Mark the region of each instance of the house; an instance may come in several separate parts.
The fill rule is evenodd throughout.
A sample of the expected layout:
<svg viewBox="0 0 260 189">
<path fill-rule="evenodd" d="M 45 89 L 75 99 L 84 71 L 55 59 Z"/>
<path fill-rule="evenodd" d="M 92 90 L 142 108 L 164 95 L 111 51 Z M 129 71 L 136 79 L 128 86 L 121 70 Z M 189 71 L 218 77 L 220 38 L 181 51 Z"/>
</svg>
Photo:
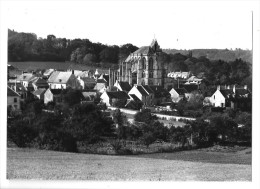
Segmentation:
<svg viewBox="0 0 260 189">
<path fill-rule="evenodd" d="M 7 84 L 9 87 L 20 95 L 20 100 L 23 101 L 27 98 L 28 94 L 28 92 L 26 88 L 20 83 L 12 82 L 8 82 L 8 84 Z"/>
<path fill-rule="evenodd" d="M 232 90 L 229 86 L 223 89 L 222 90 L 220 86 L 218 86 L 215 92 L 210 98 L 210 104 L 214 107 L 229 107 L 233 109 L 239 108 L 244 109 L 250 109 L 252 104 L 251 93 L 247 88 L 247 86 L 245 86 L 241 88 L 236 87 L 236 85 L 233 85 Z"/>
<path fill-rule="evenodd" d="M 112 92 L 105 91 L 100 97 L 102 103 L 104 103 L 108 106 L 114 106 L 117 101 L 120 101 L 122 107 L 124 107 L 128 99 L 130 99 L 129 95 L 126 92 L 122 91 L 110 91 Z"/>
<path fill-rule="evenodd" d="M 187 79 L 185 84 L 191 84 L 200 85 L 202 80 L 203 79 L 200 79 L 193 75 L 192 77 L 191 75 L 191 77 Z"/>
<path fill-rule="evenodd" d="M 143 104 L 141 100 L 135 95 L 133 94 L 129 94 L 130 99 L 128 99 L 126 105 L 124 106 L 128 109 L 139 110 L 142 108 Z"/>
<path fill-rule="evenodd" d="M 36 77 L 33 73 L 24 73 L 18 76 L 17 77 L 16 81 L 22 83 L 22 84 L 24 87 L 28 87 L 30 81 Z"/>
<path fill-rule="evenodd" d="M 128 93 L 131 89 L 131 87 L 129 83 L 127 82 L 120 81 L 116 80 L 116 83 L 115 81 L 114 87 L 116 87 L 118 91 L 124 91 Z"/>
<path fill-rule="evenodd" d="M 45 78 L 49 78 L 50 76 L 54 71 L 54 69 L 49 69 L 45 70 L 45 72 L 43 74 L 43 75 Z"/>
<path fill-rule="evenodd" d="M 46 89 L 44 88 L 40 88 L 31 93 L 35 96 L 35 98 L 42 100 L 44 100 L 44 96 Z"/>
<path fill-rule="evenodd" d="M 30 86 L 30 84 L 31 84 L 34 90 L 41 89 L 39 88 L 44 89 L 48 89 L 49 87 L 49 85 L 46 80 L 45 80 L 40 77 L 36 77 L 34 78 L 30 81 L 28 86 Z"/>
<path fill-rule="evenodd" d="M 94 88 L 96 84 L 96 82 L 94 78 L 86 77 L 80 77 L 80 76 L 76 79 L 78 79 L 83 90 L 84 89 L 94 89 Z"/>
<path fill-rule="evenodd" d="M 159 105 L 162 103 L 166 102 L 169 98 L 170 100 L 171 95 L 170 94 L 163 86 L 151 85 L 150 84 L 149 88 L 152 89 L 152 90 L 154 94 L 154 104 Z"/>
<path fill-rule="evenodd" d="M 83 94 L 84 100 L 81 102 L 85 103 L 83 102 L 88 103 L 94 103 L 96 98 L 98 97 L 98 95 L 97 91 L 93 90 L 85 90 L 87 91 L 82 91 L 82 96 Z"/>
<path fill-rule="evenodd" d="M 185 94 L 189 93 L 188 92 L 185 88 L 172 88 L 169 93 L 170 93 L 172 101 L 176 103 L 177 103 L 184 98 L 185 98 Z"/>
<path fill-rule="evenodd" d="M 13 109 L 14 110 L 20 110 L 20 95 L 15 91 L 8 86 L 7 87 L 7 107 L 9 107 Z"/>
<path fill-rule="evenodd" d="M 60 89 L 49 89 L 51 88 L 47 89 L 45 93 L 44 94 L 44 103 L 46 104 L 50 102 L 55 102 L 57 103 L 62 102 L 62 91 L 64 90 Z"/>
<path fill-rule="evenodd" d="M 154 95 L 153 91 L 146 86 L 140 85 L 134 85 L 130 91 L 128 93 L 129 95 L 133 94 L 139 98 L 143 103 L 146 106 L 153 106 L 154 104 Z"/>
<path fill-rule="evenodd" d="M 72 70 L 72 72 L 68 72 L 54 71 L 50 76 L 47 82 L 48 82 L 50 88 L 53 89 L 67 89 L 69 87 L 73 89 L 81 89 L 81 87 L 80 83 L 74 74 Z"/>
</svg>

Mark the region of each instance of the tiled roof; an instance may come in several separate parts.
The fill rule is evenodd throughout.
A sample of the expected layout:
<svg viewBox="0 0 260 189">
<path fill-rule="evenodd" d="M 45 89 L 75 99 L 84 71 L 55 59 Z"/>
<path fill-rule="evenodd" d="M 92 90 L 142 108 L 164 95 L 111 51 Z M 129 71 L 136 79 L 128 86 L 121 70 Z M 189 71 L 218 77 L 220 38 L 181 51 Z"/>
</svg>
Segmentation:
<svg viewBox="0 0 260 189">
<path fill-rule="evenodd" d="M 107 94 L 109 97 L 109 98 L 124 99 L 129 99 L 130 98 L 126 92 L 122 91 L 115 91 L 111 92 L 107 92 Z"/>
<path fill-rule="evenodd" d="M 49 83 L 61 83 L 66 84 L 71 76 L 72 74 L 72 72 L 66 72 L 56 71 L 54 72 L 50 75 L 50 76 L 48 80 Z"/>
<path fill-rule="evenodd" d="M 38 89 L 32 93 L 35 95 L 39 95 L 43 94 L 46 90 L 46 89 L 39 88 L 41 89 Z"/>
<path fill-rule="evenodd" d="M 7 96 L 15 96 L 19 97 L 20 95 L 9 87 L 8 85 L 7 88 Z"/>
<path fill-rule="evenodd" d="M 143 95 L 141 96 L 148 96 L 148 93 L 144 90 L 143 86 L 139 85 L 136 86 L 138 91 Z"/>
<path fill-rule="evenodd" d="M 144 46 L 140 48 L 134 52 L 132 53 L 135 54 L 148 54 L 152 52 L 152 49 L 148 46 Z"/>
<path fill-rule="evenodd" d="M 80 79 L 82 79 L 85 83 L 96 83 L 96 82 L 94 78 L 84 77 Z"/>
<path fill-rule="evenodd" d="M 97 79 L 97 83 L 106 83 L 108 82 L 104 79 Z"/>
<path fill-rule="evenodd" d="M 129 83 L 127 82 L 120 81 L 119 84 L 123 91 L 130 91 L 131 89 L 131 87 Z"/>
</svg>

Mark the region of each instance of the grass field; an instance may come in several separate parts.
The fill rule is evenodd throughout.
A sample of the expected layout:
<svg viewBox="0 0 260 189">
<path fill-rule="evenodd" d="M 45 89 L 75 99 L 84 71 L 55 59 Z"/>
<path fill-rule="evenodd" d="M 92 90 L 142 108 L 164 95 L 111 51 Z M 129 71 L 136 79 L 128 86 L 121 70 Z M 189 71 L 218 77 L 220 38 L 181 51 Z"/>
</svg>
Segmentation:
<svg viewBox="0 0 260 189">
<path fill-rule="evenodd" d="M 107 180 L 114 181 L 118 180 L 125 181 L 159 181 L 246 181 L 251 181 L 251 155 L 245 151 L 235 152 L 227 154 L 223 153 L 209 152 L 200 150 L 163 154 L 151 154 L 135 156 L 113 156 L 105 155 L 83 154 L 79 154 L 29 149 L 12 148 L 7 150 L 7 179 L 28 179 L 51 180 Z M 236 160 L 241 156 L 243 160 Z"/>
<path fill-rule="evenodd" d="M 24 71 L 41 70 L 51 69 L 64 70 L 69 70 L 67 69 L 74 70 L 94 70 L 97 68 L 95 67 L 82 64 L 78 64 L 70 62 L 46 62 L 28 61 L 26 62 L 9 62 L 7 63 L 19 69 L 20 70 Z M 102 73 L 108 73 L 108 69 L 106 69 L 98 68 L 99 72 Z"/>
</svg>

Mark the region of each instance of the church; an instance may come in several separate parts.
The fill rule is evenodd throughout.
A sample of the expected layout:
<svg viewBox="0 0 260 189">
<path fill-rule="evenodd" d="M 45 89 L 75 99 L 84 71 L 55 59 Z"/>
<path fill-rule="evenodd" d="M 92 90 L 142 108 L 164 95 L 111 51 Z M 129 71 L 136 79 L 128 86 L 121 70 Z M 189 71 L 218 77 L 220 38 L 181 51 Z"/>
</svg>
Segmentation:
<svg viewBox="0 0 260 189">
<path fill-rule="evenodd" d="M 164 66 L 161 62 L 157 61 L 159 56 L 162 51 L 156 39 L 154 39 L 151 44 L 150 46 L 144 46 L 140 48 L 134 52 L 129 55 L 124 61 L 119 64 L 119 70 L 118 77 L 119 81 L 121 81 L 128 82 L 131 86 L 135 84 L 140 85 L 155 85 L 164 86 L 164 78 L 163 80 Z"/>
</svg>

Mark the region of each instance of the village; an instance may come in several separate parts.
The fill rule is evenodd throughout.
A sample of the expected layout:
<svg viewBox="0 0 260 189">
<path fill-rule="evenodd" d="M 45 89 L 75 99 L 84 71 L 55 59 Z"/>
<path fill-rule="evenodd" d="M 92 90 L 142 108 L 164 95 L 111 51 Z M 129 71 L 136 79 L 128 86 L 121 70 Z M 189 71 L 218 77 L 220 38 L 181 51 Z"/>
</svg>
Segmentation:
<svg viewBox="0 0 260 189">
<path fill-rule="evenodd" d="M 237 84 L 229 85 L 213 85 L 207 86 L 204 81 L 203 76 L 198 77 L 190 72 L 174 71 L 166 72 L 156 60 L 160 49 L 156 40 L 153 40 L 152 44 L 146 49 L 142 47 L 131 54 L 124 62 L 120 63 L 118 71 L 110 69 L 103 73 L 98 70 L 57 70 L 52 68 L 38 71 L 36 70 L 30 72 L 20 71 L 20 75 L 15 75 L 12 70 L 17 70 L 12 65 L 8 65 L 8 102 L 7 106 L 13 110 L 21 111 L 20 103 L 28 98 L 35 98 L 43 101 L 46 106 L 49 102 L 60 103 L 63 101 L 62 95 L 64 91 L 71 89 L 80 91 L 82 96 L 80 98 L 80 103 L 89 103 L 104 104 L 108 108 L 112 107 L 130 110 L 150 109 L 154 113 L 167 113 L 167 115 L 176 115 L 176 105 L 181 101 L 197 100 L 205 108 L 207 107 L 214 111 L 216 109 L 235 109 L 250 110 L 252 97 L 247 85 L 242 86 Z M 192 116 L 184 119 L 191 119 L 196 117 Z"/>
</svg>

